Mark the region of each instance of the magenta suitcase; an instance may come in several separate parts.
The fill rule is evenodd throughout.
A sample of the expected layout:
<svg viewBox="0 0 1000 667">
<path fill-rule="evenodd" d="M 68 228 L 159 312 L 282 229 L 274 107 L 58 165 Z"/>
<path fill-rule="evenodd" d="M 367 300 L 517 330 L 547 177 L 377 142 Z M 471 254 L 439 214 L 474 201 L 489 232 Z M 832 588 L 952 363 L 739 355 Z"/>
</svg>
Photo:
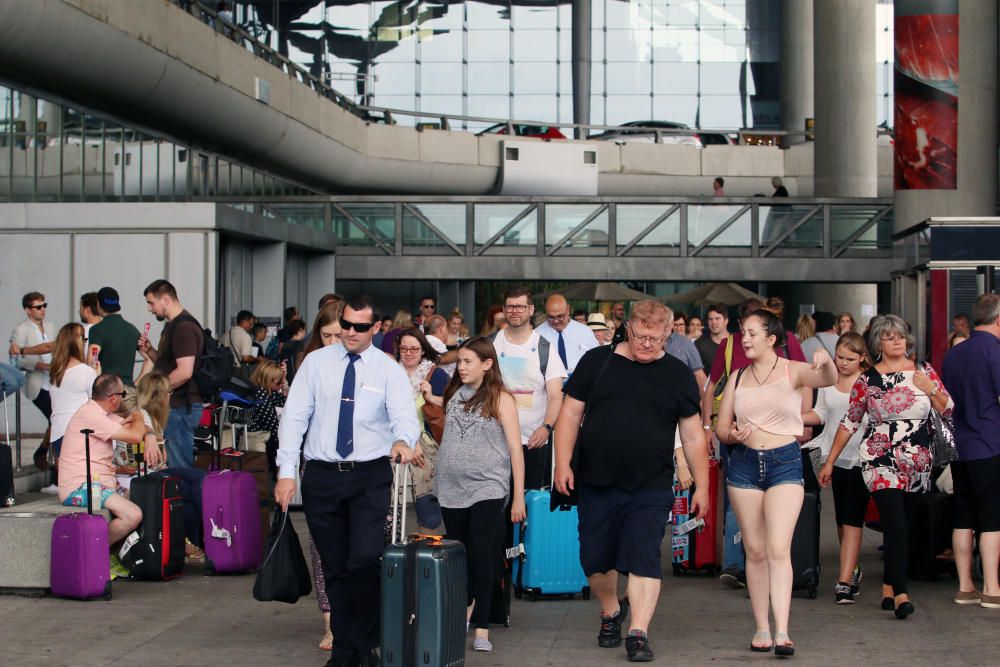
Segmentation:
<svg viewBox="0 0 1000 667">
<path fill-rule="evenodd" d="M 93 514 L 90 474 L 87 475 L 88 497 L 87 513 L 77 512 L 60 516 L 54 522 L 51 543 L 51 554 L 50 585 L 53 595 L 84 600 L 100 598 L 111 600 L 110 556 L 108 530 L 108 525 L 103 516 Z M 85 452 L 88 474 L 90 469 L 89 435 L 94 431 L 84 428 L 85 442 Z"/>
<path fill-rule="evenodd" d="M 248 572 L 259 568 L 263 557 L 263 542 L 261 518 L 256 479 L 252 473 L 228 470 L 222 470 L 209 473 L 204 479 L 202 504 L 206 574 Z"/>
</svg>

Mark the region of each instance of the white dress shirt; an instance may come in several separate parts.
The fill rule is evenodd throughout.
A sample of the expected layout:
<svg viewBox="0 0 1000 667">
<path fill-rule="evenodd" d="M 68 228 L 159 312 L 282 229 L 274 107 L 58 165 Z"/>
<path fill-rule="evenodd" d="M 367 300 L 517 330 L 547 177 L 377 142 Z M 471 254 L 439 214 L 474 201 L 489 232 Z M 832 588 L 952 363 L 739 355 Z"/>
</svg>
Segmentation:
<svg viewBox="0 0 1000 667">
<path fill-rule="evenodd" d="M 296 477 L 302 440 L 305 436 L 304 456 L 306 460 L 339 461 L 367 461 L 389 456 L 393 443 L 401 440 L 412 448 L 418 439 L 420 430 L 414 406 L 411 387 L 406 373 L 396 361 L 371 345 L 360 354 L 360 359 L 355 362 L 355 382 L 353 424 L 353 452 L 345 459 L 336 452 L 337 435 L 344 375 L 349 362 L 348 353 L 340 342 L 310 353 L 297 371 L 282 412 L 279 428 L 279 448 L 276 459 L 280 479 Z"/>
<path fill-rule="evenodd" d="M 597 341 L 591 329 L 578 321 L 571 319 L 562 333 L 566 350 L 567 360 L 567 370 L 571 374 L 579 361 L 586 352 L 597 346 Z M 553 352 L 558 356 L 558 340 L 559 334 L 547 321 L 535 329 L 539 334 L 551 343 Z"/>
</svg>

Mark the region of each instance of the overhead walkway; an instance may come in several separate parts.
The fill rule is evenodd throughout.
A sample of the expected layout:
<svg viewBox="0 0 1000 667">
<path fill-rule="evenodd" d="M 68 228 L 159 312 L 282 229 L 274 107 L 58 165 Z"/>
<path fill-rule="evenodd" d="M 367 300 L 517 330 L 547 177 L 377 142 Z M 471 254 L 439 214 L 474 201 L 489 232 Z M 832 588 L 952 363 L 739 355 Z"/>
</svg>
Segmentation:
<svg viewBox="0 0 1000 667">
<path fill-rule="evenodd" d="M 0 77 L 14 87 L 116 119 L 126 125 L 157 132 L 321 192 L 367 192 L 480 195 L 494 193 L 517 194 L 505 169 L 513 168 L 502 145 L 513 141 L 510 137 L 444 130 L 425 130 L 376 122 L 341 96 L 332 95 L 314 77 L 259 43 L 249 43 L 232 27 L 204 22 L 204 11 L 184 11 L 180 1 L 136 0 L 124 3 L 99 0 L 6 0 L 0 4 Z M 572 193 L 603 196 L 686 195 L 710 192 L 712 177 L 725 176 L 729 193 L 768 193 L 771 176 L 783 176 L 792 193 L 805 196 L 812 194 L 812 144 L 808 142 L 785 150 L 760 146 L 710 146 L 703 149 L 685 145 L 552 141 L 518 138 L 517 143 L 542 147 L 530 161 L 549 160 L 540 178 L 543 192 L 567 192 L 550 186 L 544 178 L 558 179 L 565 171 L 565 151 L 576 145 L 595 174 L 588 190 Z M 879 193 L 891 195 L 891 147 L 880 146 Z M 570 178 L 570 188 L 585 179 Z"/>
<path fill-rule="evenodd" d="M 337 280 L 392 279 L 455 280 L 600 280 L 703 281 L 721 280 L 880 283 L 898 266 L 892 248 L 893 205 L 892 200 L 717 198 L 409 197 L 370 196 L 266 200 L 239 204 L 292 225 L 305 225 L 335 236 Z"/>
</svg>

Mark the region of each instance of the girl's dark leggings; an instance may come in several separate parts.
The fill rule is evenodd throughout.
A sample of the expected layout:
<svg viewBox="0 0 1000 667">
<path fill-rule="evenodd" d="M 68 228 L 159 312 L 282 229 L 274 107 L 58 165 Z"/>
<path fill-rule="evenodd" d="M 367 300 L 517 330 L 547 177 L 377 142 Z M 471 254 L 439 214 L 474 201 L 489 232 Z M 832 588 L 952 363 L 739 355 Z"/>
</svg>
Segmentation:
<svg viewBox="0 0 1000 667">
<path fill-rule="evenodd" d="M 489 624 L 489 616 L 497 567 L 502 557 L 505 512 L 503 499 L 491 499 L 478 502 L 467 508 L 441 508 L 446 530 L 446 538 L 463 542 L 466 549 L 468 587 L 468 604 L 476 602 L 470 623 L 476 628 L 487 629 Z"/>
</svg>

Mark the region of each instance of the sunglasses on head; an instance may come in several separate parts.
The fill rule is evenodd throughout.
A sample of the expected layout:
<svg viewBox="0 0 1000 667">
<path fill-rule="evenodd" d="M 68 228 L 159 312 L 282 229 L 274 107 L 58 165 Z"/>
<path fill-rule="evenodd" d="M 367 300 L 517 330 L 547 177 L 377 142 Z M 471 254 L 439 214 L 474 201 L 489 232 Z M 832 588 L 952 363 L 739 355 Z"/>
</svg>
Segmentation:
<svg viewBox="0 0 1000 667">
<path fill-rule="evenodd" d="M 342 331 L 346 332 L 353 328 L 358 333 L 366 333 L 374 326 L 374 322 L 366 323 L 357 323 L 348 321 L 342 318 L 340 320 L 340 324 Z"/>
</svg>

